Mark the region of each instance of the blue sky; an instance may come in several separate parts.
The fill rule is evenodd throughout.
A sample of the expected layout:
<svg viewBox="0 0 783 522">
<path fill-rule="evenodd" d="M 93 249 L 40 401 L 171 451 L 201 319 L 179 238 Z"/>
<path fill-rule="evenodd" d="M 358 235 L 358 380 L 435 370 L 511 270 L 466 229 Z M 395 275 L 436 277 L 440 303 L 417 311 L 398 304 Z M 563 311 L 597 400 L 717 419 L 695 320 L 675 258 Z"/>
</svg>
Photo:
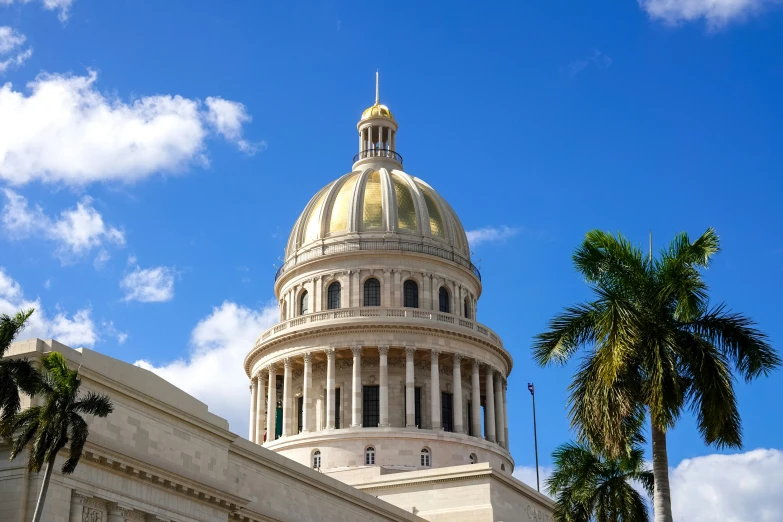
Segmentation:
<svg viewBox="0 0 783 522">
<path fill-rule="evenodd" d="M 468 230 L 490 229 L 472 247 L 485 281 L 477 318 L 500 333 L 516 361 L 509 388 L 511 446 L 520 470 L 533 462 L 528 380 L 537 384 L 540 463 L 549 465 L 552 448 L 569 438 L 564 391 L 574 368 L 539 369 L 530 361 L 530 340 L 560 308 L 590 295 L 572 268 L 570 254 L 590 228 L 621 231 L 642 245 L 651 229 L 657 249 L 682 229 L 696 236 L 712 225 L 720 234 L 724 250 L 706 275 L 714 299 L 753 317 L 778 347 L 783 335 L 776 297 L 783 292 L 783 247 L 779 241 L 783 128 L 783 8 L 774 0 L 633 0 L 592 2 L 448 3 L 399 2 L 378 7 L 344 2 L 169 2 L 70 0 L 4 1 L 0 15 L 0 183 L 3 211 L 0 235 L 0 308 L 35 302 L 42 312 L 26 335 L 55 336 L 131 362 L 142 360 L 229 418 L 238 433 L 245 435 L 246 396 L 225 384 L 242 376 L 235 360 L 269 319 L 274 269 L 296 217 L 316 190 L 349 170 L 356 147 L 355 124 L 362 110 L 373 102 L 374 70 L 381 70 L 381 97 L 400 122 L 398 146 L 408 172 L 431 183 L 454 207 Z M 781 371 L 751 384 L 737 383 L 747 450 L 766 448 L 773 459 L 781 459 Z M 688 414 L 669 436 L 670 464 L 720 453 L 702 443 Z"/>
</svg>

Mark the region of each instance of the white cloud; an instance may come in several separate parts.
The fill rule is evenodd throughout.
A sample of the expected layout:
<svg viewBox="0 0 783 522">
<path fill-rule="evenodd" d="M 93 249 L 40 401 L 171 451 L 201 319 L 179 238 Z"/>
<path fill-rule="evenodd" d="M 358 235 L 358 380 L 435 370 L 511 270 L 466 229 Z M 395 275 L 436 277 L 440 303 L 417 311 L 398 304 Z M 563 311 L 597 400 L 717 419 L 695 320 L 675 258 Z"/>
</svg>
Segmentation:
<svg viewBox="0 0 783 522">
<path fill-rule="evenodd" d="M 767 7 L 780 3 L 781 0 L 638 0 L 640 6 L 652 19 L 656 19 L 672 25 L 700 20 L 704 20 L 710 29 L 719 29 L 734 21 L 742 20 L 749 16 L 757 14 Z"/>
<path fill-rule="evenodd" d="M 154 302 L 163 302 L 170 301 L 174 296 L 174 277 L 175 273 L 172 268 L 164 266 L 142 269 L 137 266 L 133 271 L 125 276 L 120 283 L 120 287 L 125 291 L 124 301 Z"/>
<path fill-rule="evenodd" d="M 112 321 L 107 321 L 103 320 L 101 324 L 103 334 L 116 338 L 118 344 L 124 344 L 127 339 L 128 339 L 129 335 L 127 332 L 122 332 L 117 329 Z"/>
<path fill-rule="evenodd" d="M 532 488 L 536 489 L 536 467 L 520 466 L 516 466 L 512 475 L 519 480 L 525 483 Z M 546 479 L 552 474 L 552 468 L 539 466 L 539 476 L 540 490 L 543 494 L 547 495 L 545 484 Z"/>
<path fill-rule="evenodd" d="M 249 393 L 248 388 L 249 382 L 244 371 L 243 360 L 259 333 L 278 321 L 279 313 L 277 305 L 272 304 L 260 309 L 251 309 L 226 300 L 197 324 L 191 335 L 191 350 L 187 357 L 159 366 L 147 360 L 136 361 L 136 365 L 154 372 L 183 390 L 209 405 L 210 410 L 228 420 L 233 431 L 243 436 L 247 436 Z"/>
<path fill-rule="evenodd" d="M 67 313 L 59 310 L 53 318 L 48 317 L 39 299 L 33 300 L 25 299 L 20 285 L 0 266 L 0 314 L 7 314 L 12 315 L 23 309 L 35 308 L 35 312 L 31 317 L 27 326 L 19 336 L 17 340 L 30 339 L 36 337 L 46 339 L 52 338 L 72 347 L 93 346 L 98 339 L 94 323 L 91 318 L 91 310 L 87 308 L 79 310 L 69 318 Z"/>
<path fill-rule="evenodd" d="M 9 236 L 14 239 L 21 239 L 33 236 L 41 236 L 53 241 L 57 244 L 56 254 L 63 263 L 70 262 L 94 249 L 110 244 L 122 246 L 125 242 L 124 234 L 120 230 L 105 223 L 102 216 L 92 205 L 93 199 L 86 195 L 74 208 L 63 211 L 56 219 L 48 217 L 40 206 L 30 209 L 26 198 L 8 189 L 3 189 L 7 201 L 3 209 L 3 214 L 0 219 Z M 103 247 L 96 260 L 96 268 L 106 262 L 110 256 Z"/>
<path fill-rule="evenodd" d="M 248 114 L 244 105 L 238 102 L 231 101 L 218 97 L 208 97 L 205 101 L 208 109 L 206 117 L 208 122 L 214 127 L 216 131 L 230 141 L 236 143 L 239 149 L 244 152 L 251 155 L 265 147 L 265 142 L 255 143 L 249 142 L 242 137 L 242 128 L 243 124 L 252 121 L 252 117 Z"/>
<path fill-rule="evenodd" d="M 70 13 L 70 8 L 74 0 L 40 0 L 43 7 L 47 10 L 59 10 L 58 17 L 61 22 L 65 22 L 68 18 Z M 0 4 L 4 4 L 8 5 L 12 4 L 16 1 L 26 4 L 33 0 L 0 0 Z"/>
<path fill-rule="evenodd" d="M 756 449 L 745 453 L 726 455 L 715 454 L 684 460 L 675 468 L 670 471 L 670 484 L 672 492 L 672 508 L 676 522 L 703 522 L 719 520 L 727 522 L 757 521 L 762 522 L 783 522 L 783 500 L 780 495 L 783 490 L 783 451 L 775 449 Z"/>
<path fill-rule="evenodd" d="M 105 95 L 96 89 L 97 73 L 91 70 L 86 76 L 42 74 L 28 84 L 29 94 L 14 90 L 9 82 L 0 89 L 0 178 L 17 185 L 37 180 L 77 186 L 99 181 L 135 181 L 163 171 L 176 172 L 194 163 L 206 165 L 205 142 L 211 130 L 230 139 L 249 151 L 254 146 L 241 137 L 242 124 L 250 120 L 242 104 L 210 97 L 206 109 L 201 101 L 176 95 L 145 96 L 128 102 Z"/>
<path fill-rule="evenodd" d="M 565 69 L 569 76 L 575 76 L 592 64 L 599 69 L 606 69 L 612 65 L 612 58 L 597 49 L 594 49 L 590 55 L 585 59 L 574 61 Z"/>
<path fill-rule="evenodd" d="M 0 26 L 0 75 L 13 66 L 19 66 L 32 55 L 32 48 L 20 49 L 26 40 L 25 35 L 8 26 Z"/>
<path fill-rule="evenodd" d="M 502 241 L 514 236 L 519 233 L 519 229 L 506 226 L 496 227 L 489 226 L 483 228 L 472 230 L 466 232 L 467 238 L 471 247 L 474 247 L 482 243 Z"/>
</svg>

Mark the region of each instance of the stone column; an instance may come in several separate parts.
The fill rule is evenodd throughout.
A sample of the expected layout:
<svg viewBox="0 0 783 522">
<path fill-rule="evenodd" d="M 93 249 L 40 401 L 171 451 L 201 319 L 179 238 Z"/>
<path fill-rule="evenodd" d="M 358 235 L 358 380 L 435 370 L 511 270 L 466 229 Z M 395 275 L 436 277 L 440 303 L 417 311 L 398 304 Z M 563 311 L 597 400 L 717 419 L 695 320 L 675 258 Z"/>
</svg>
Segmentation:
<svg viewBox="0 0 783 522">
<path fill-rule="evenodd" d="M 505 438 L 504 415 L 502 383 L 502 378 L 499 372 L 495 372 L 494 377 L 495 381 L 494 385 L 495 397 L 496 436 L 497 442 L 500 446 L 505 448 Z"/>
<path fill-rule="evenodd" d="M 258 408 L 257 377 L 251 377 L 249 386 L 251 398 L 250 403 L 249 435 L 248 440 L 252 442 L 256 442 L 256 417 Z"/>
<path fill-rule="evenodd" d="M 329 349 L 325 350 L 327 356 L 326 395 L 326 399 L 327 403 L 326 408 L 326 429 L 335 429 L 335 351 L 334 347 Z"/>
<path fill-rule="evenodd" d="M 265 399 L 266 379 L 263 372 L 259 371 L 256 377 L 257 384 L 256 387 L 257 398 L 256 402 L 257 406 L 256 417 L 255 442 L 259 444 L 263 444 L 263 438 L 265 423 Z"/>
<path fill-rule="evenodd" d="M 322 310 L 323 290 L 320 280 L 322 278 L 319 276 L 315 276 L 312 280 L 312 297 L 313 301 L 311 307 L 311 312 L 319 312 Z"/>
<path fill-rule="evenodd" d="M 69 522 L 83 522 L 84 510 L 84 505 L 85 497 L 75 492 L 72 492 L 69 516 Z"/>
<path fill-rule="evenodd" d="M 383 274 L 382 306 L 387 308 L 393 306 L 392 301 L 392 279 L 391 275 L 393 270 L 388 269 L 384 269 Z"/>
<path fill-rule="evenodd" d="M 439 382 L 439 358 L 440 352 L 436 350 L 431 350 L 431 406 L 432 430 L 440 430 L 442 426 L 441 419 L 441 392 Z"/>
<path fill-rule="evenodd" d="M 463 418 L 462 389 L 461 378 L 461 364 L 462 356 L 459 354 L 453 354 L 453 431 L 456 433 L 464 433 Z"/>
<path fill-rule="evenodd" d="M 494 382 L 494 370 L 490 366 L 486 366 L 485 399 L 486 440 L 496 443 L 496 435 L 495 431 L 496 425 L 495 421 Z"/>
<path fill-rule="evenodd" d="M 379 354 L 379 427 L 387 427 L 390 425 L 389 420 L 389 404 L 388 399 L 389 395 L 388 390 L 388 362 L 387 357 L 389 349 L 388 345 L 378 346 Z"/>
<path fill-rule="evenodd" d="M 481 438 L 482 436 L 481 424 L 480 385 L 480 377 L 479 372 L 480 366 L 478 361 L 474 359 L 472 363 L 472 387 L 471 391 L 472 397 L 472 408 L 470 421 L 472 425 L 473 436 Z"/>
<path fill-rule="evenodd" d="M 509 449 L 510 445 L 508 423 L 507 400 L 507 382 L 504 378 L 503 385 L 503 409 L 504 425 L 506 449 Z"/>
<path fill-rule="evenodd" d="M 422 273 L 422 297 L 420 307 L 425 310 L 432 310 L 432 283 L 430 274 L 426 273 Z"/>
<path fill-rule="evenodd" d="M 283 394 L 283 423 L 282 436 L 285 437 L 293 434 L 291 408 L 293 399 L 292 396 L 293 389 L 292 382 L 292 361 L 290 357 L 286 357 L 284 360 L 284 371 Z"/>
<path fill-rule="evenodd" d="M 415 348 L 409 347 L 406 350 L 406 427 L 416 427 L 415 420 L 415 399 L 414 360 Z"/>
<path fill-rule="evenodd" d="M 359 270 L 351 271 L 352 287 L 354 289 L 354 293 L 353 306 L 356 307 L 363 306 L 363 292 L 361 286 L 360 278 L 360 274 Z"/>
<path fill-rule="evenodd" d="M 312 389 L 312 360 L 311 353 L 304 353 L 303 390 L 303 399 L 302 432 L 305 433 L 312 431 L 314 426 L 312 417 L 313 409 L 312 404 L 313 400 Z"/>
<path fill-rule="evenodd" d="M 362 427 L 362 392 L 361 365 L 362 346 L 355 346 L 351 348 L 353 354 L 352 395 L 352 422 L 351 427 Z"/>
<path fill-rule="evenodd" d="M 393 270 L 393 286 L 391 290 L 392 302 L 389 306 L 397 308 L 402 307 L 403 302 L 401 292 L 401 274 L 399 270 Z"/>
<path fill-rule="evenodd" d="M 268 382 L 268 386 L 267 409 L 268 413 L 267 418 L 267 433 L 266 442 L 274 441 L 276 432 L 275 428 L 276 418 L 276 369 L 274 364 L 270 364 L 268 370 L 269 375 Z"/>
</svg>

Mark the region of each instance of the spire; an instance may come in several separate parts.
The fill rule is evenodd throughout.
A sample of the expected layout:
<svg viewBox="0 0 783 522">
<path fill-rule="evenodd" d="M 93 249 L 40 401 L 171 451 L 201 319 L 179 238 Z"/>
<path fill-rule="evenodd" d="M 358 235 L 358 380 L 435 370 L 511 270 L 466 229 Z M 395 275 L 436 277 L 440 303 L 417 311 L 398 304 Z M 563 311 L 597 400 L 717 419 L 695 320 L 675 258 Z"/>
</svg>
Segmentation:
<svg viewBox="0 0 783 522">
<path fill-rule="evenodd" d="M 375 101 L 375 105 L 379 105 L 379 73 L 377 69 L 376 72 L 376 86 Z"/>
</svg>

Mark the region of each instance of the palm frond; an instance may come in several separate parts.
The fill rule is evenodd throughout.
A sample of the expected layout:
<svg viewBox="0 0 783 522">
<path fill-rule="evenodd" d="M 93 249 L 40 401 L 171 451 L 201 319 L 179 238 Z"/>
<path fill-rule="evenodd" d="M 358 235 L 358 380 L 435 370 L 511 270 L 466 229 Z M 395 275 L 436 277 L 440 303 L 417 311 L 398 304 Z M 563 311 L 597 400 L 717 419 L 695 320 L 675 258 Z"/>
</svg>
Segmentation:
<svg viewBox="0 0 783 522">
<path fill-rule="evenodd" d="M 107 396 L 98 394 L 94 392 L 90 391 L 80 400 L 73 404 L 73 411 L 79 413 L 88 414 L 100 417 L 105 417 L 113 411 L 113 406 L 111 401 Z"/>
<path fill-rule="evenodd" d="M 684 325 L 683 328 L 693 332 L 717 347 L 732 361 L 743 377 L 747 382 L 762 375 L 767 375 L 781 364 L 781 359 L 769 343 L 766 335 L 757 329 L 753 320 L 741 314 L 727 311 L 725 305 L 721 304 L 715 307 L 697 319 Z"/>
<path fill-rule="evenodd" d="M 78 414 L 72 414 L 70 420 L 70 431 L 71 435 L 70 440 L 69 457 L 64 464 L 62 468 L 63 474 L 71 474 L 75 469 L 81 457 L 85 443 L 89 434 L 88 425 Z"/>
<path fill-rule="evenodd" d="M 580 347 L 596 341 L 596 321 L 601 312 L 596 305 L 592 304 L 582 304 L 567 308 L 560 314 L 549 321 L 548 330 L 535 338 L 533 346 L 534 358 L 538 364 L 544 366 L 550 364 L 565 364 Z"/>
<path fill-rule="evenodd" d="M 34 308 L 29 308 L 31 309 L 19 311 L 12 317 L 6 314 L 0 315 L 0 357 L 4 356 L 7 349 L 21 330 L 23 329 L 27 321 L 34 311 Z"/>
<path fill-rule="evenodd" d="M 589 282 L 605 286 L 617 286 L 634 289 L 645 283 L 647 268 L 645 258 L 641 250 L 632 244 L 623 236 L 619 234 L 615 235 L 599 230 L 592 230 L 586 234 L 585 240 L 575 252 L 573 258 L 577 271 L 584 275 L 585 279 Z"/>
</svg>

